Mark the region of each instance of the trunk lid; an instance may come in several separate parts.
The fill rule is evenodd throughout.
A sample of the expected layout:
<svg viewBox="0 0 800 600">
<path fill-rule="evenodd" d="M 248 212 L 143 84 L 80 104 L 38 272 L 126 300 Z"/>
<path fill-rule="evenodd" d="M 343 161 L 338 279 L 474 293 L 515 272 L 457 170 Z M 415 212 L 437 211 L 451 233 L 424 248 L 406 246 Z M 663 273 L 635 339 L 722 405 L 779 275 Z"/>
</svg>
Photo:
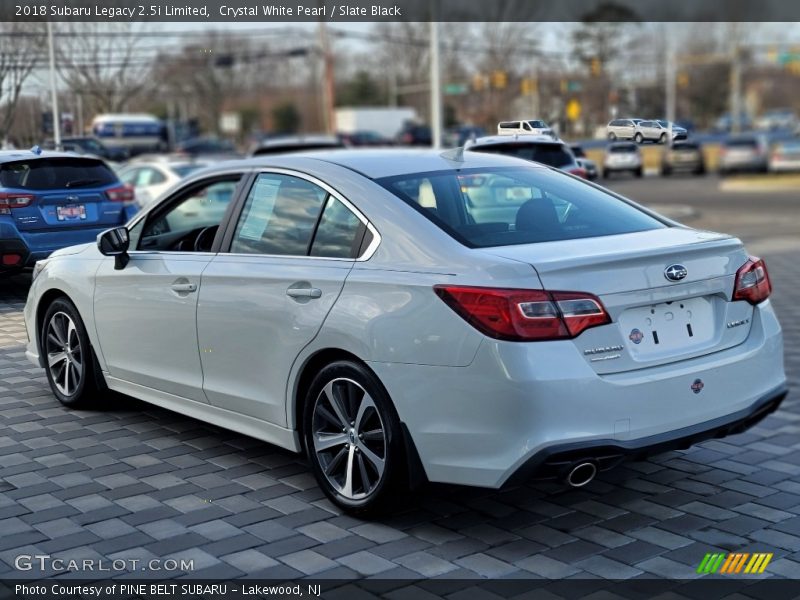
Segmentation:
<svg viewBox="0 0 800 600">
<path fill-rule="evenodd" d="M 716 352 L 743 343 L 749 332 L 753 309 L 747 302 L 730 302 L 736 273 L 748 258 L 741 241 L 730 236 L 676 227 L 657 230 L 611 236 L 486 249 L 492 254 L 531 264 L 537 272 L 544 288 L 548 290 L 590 292 L 601 299 L 612 320 L 610 324 L 587 330 L 572 341 L 595 371 L 600 374 L 622 372 L 664 364 Z M 686 269 L 685 277 L 677 281 L 669 280 L 664 273 L 671 265 L 679 265 Z"/>
</svg>

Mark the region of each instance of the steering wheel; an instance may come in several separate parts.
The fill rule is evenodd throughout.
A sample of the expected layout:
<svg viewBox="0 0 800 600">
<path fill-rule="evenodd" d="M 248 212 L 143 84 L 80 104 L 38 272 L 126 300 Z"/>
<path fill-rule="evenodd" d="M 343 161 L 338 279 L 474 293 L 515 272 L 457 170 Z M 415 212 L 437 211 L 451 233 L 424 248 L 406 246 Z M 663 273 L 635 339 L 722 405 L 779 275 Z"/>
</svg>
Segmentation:
<svg viewBox="0 0 800 600">
<path fill-rule="evenodd" d="M 195 238 L 193 248 L 194 252 L 205 252 L 210 249 L 219 226 L 215 225 L 213 226 L 205 227 L 199 232 Z"/>
</svg>

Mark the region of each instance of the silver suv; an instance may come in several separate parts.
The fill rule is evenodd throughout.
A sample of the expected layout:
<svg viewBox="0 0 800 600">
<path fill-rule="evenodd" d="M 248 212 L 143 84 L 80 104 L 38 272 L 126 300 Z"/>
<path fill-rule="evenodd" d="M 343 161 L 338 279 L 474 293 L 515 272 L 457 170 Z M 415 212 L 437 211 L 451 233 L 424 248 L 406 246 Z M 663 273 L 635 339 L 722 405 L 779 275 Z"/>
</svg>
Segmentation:
<svg viewBox="0 0 800 600">
<path fill-rule="evenodd" d="M 640 144 L 646 141 L 651 141 L 664 144 L 669 139 L 670 129 L 670 125 L 669 121 L 661 120 L 642 120 L 635 125 L 634 141 Z M 675 126 L 673 123 L 672 130 L 672 141 L 684 139 L 687 137 L 687 130 L 681 127 Z"/>
<path fill-rule="evenodd" d="M 609 177 L 612 173 L 621 172 L 631 172 L 637 177 L 641 177 L 643 173 L 643 162 L 641 153 L 639 148 L 636 144 L 629 142 L 617 142 L 611 144 L 607 147 L 603 162 L 602 175 L 604 179 Z"/>
<path fill-rule="evenodd" d="M 638 124 L 643 119 L 614 119 L 607 126 L 607 136 L 610 141 L 623 140 L 633 140 L 636 133 L 636 128 Z"/>
</svg>

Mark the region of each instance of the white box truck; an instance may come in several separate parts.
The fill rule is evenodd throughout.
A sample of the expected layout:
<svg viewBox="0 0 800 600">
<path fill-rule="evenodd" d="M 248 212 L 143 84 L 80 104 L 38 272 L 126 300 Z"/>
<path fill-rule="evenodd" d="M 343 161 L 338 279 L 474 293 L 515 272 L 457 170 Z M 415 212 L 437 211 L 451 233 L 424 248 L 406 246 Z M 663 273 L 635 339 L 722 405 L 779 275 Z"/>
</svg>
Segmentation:
<svg viewBox="0 0 800 600">
<path fill-rule="evenodd" d="M 406 121 L 417 121 L 417 113 L 413 108 L 403 107 L 345 107 L 335 109 L 335 123 L 337 132 L 350 134 L 359 131 L 373 131 L 387 138 L 394 138 Z"/>
</svg>

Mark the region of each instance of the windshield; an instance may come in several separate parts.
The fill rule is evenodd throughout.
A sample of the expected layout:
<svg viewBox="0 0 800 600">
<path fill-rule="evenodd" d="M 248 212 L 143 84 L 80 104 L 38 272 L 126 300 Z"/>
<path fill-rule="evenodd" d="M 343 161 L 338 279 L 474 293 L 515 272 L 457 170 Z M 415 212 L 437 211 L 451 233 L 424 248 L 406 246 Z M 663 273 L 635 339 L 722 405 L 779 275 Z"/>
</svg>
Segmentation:
<svg viewBox="0 0 800 600">
<path fill-rule="evenodd" d="M 0 186 L 12 188 L 34 190 L 46 190 L 63 188 L 96 187 L 109 185 L 118 181 L 117 177 L 112 170 L 101 161 L 92 159 L 80 158 L 51 158 L 5 163 L 0 170 Z"/>
<path fill-rule="evenodd" d="M 545 143 L 541 144 L 530 144 L 509 143 L 505 144 L 496 144 L 469 148 L 472 151 L 499 154 L 520 158 L 558 168 L 570 165 L 574 163 L 574 158 L 566 148 L 560 144 Z"/>
<path fill-rule="evenodd" d="M 538 120 L 531 120 L 533 121 L 528 121 L 529 125 L 533 128 L 547 128 L 547 126 L 545 122 Z"/>
<path fill-rule="evenodd" d="M 663 228 L 664 224 L 631 205 L 600 189 L 558 172 L 529 166 L 482 169 L 468 169 L 409 174 L 376 180 L 384 187 L 420 212 L 457 240 L 470 247 L 491 247 L 614 235 Z"/>
</svg>

